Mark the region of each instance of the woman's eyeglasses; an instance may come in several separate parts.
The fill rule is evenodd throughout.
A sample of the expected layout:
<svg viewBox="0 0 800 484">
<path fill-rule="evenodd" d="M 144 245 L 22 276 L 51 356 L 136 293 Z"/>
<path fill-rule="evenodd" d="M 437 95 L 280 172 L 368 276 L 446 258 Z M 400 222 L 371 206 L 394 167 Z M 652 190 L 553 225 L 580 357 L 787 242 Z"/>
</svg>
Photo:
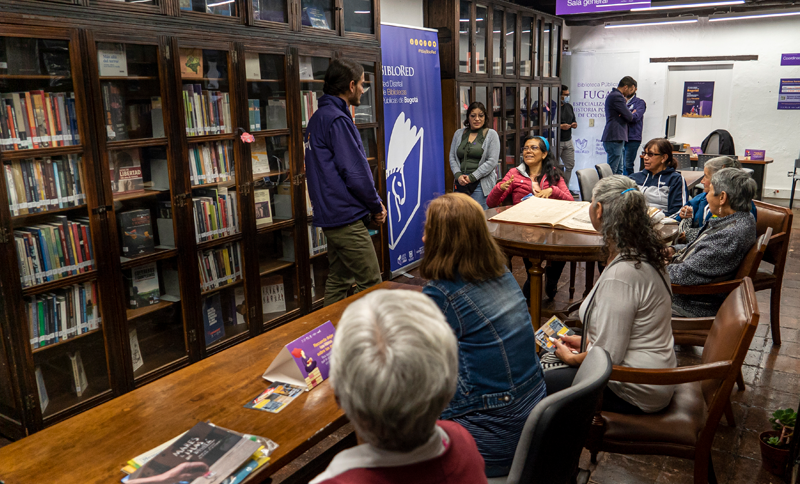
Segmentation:
<svg viewBox="0 0 800 484">
<path fill-rule="evenodd" d="M 657 153 L 649 152 L 645 151 L 644 153 L 643 151 L 643 156 L 647 157 L 651 157 L 660 156 L 661 154 L 662 153 Z"/>
<path fill-rule="evenodd" d="M 541 149 L 537 146 L 526 146 L 522 148 L 522 152 L 533 152 L 538 150 L 541 151 Z"/>
</svg>

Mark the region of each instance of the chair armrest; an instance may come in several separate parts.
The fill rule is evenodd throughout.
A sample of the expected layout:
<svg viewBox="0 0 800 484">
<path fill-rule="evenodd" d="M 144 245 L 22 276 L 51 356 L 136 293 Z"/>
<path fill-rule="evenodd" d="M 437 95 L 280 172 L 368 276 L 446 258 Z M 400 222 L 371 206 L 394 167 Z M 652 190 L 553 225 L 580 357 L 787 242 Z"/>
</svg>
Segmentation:
<svg viewBox="0 0 800 484">
<path fill-rule="evenodd" d="M 641 369 L 613 365 L 610 381 L 657 385 L 672 385 L 712 379 L 723 379 L 727 377 L 732 365 L 731 359 L 712 363 L 675 368 L 655 369 Z"/>
<path fill-rule="evenodd" d="M 728 281 L 698 285 L 683 285 L 671 284 L 672 288 L 673 294 L 688 295 L 705 295 L 726 293 L 730 293 L 741 285 L 742 279 L 736 279 Z"/>
<path fill-rule="evenodd" d="M 715 319 L 714 317 L 694 318 L 690 318 L 672 317 L 672 327 L 673 331 L 710 331 Z"/>
</svg>

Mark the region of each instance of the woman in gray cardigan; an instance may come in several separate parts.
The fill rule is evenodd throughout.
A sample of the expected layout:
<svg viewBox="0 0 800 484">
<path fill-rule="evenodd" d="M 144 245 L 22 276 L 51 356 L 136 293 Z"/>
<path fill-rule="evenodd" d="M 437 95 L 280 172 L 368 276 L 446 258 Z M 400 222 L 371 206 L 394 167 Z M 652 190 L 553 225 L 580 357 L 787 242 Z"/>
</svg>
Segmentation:
<svg viewBox="0 0 800 484">
<path fill-rule="evenodd" d="M 497 182 L 497 175 L 495 169 L 498 163 L 500 148 L 500 141 L 497 132 L 487 127 L 486 107 L 481 102 L 474 102 L 469 105 L 467 112 L 467 118 L 464 122 L 465 127 L 456 131 L 452 140 L 449 158 L 450 166 L 455 178 L 454 191 L 467 194 L 479 203 L 484 210 L 489 209 L 485 200 Z"/>
</svg>

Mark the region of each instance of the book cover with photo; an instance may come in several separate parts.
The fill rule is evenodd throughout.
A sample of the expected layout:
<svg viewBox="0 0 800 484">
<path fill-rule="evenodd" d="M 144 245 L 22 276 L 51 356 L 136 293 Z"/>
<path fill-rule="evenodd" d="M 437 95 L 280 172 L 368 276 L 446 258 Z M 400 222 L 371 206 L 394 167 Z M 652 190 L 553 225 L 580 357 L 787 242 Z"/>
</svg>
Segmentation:
<svg viewBox="0 0 800 484">
<path fill-rule="evenodd" d="M 160 302 L 160 290 L 158 276 L 158 269 L 156 263 L 152 263 L 130 269 L 130 277 L 126 280 L 128 287 L 128 309 L 137 309 L 157 304 Z"/>
<path fill-rule="evenodd" d="M 150 211 L 146 209 L 141 209 L 118 213 L 119 228 L 121 233 L 122 247 L 122 255 L 129 258 L 151 253 L 155 250 L 151 220 Z"/>
<path fill-rule="evenodd" d="M 144 186 L 141 162 L 140 152 L 137 148 L 136 149 L 120 150 L 112 153 L 109 160 L 110 166 L 110 175 L 112 191 L 116 194 L 139 192 L 144 191 Z"/>
<path fill-rule="evenodd" d="M 270 199 L 270 189 L 260 189 L 258 190 L 254 190 L 254 196 L 256 220 L 256 226 L 261 227 L 269 224 L 273 222 Z"/>
</svg>

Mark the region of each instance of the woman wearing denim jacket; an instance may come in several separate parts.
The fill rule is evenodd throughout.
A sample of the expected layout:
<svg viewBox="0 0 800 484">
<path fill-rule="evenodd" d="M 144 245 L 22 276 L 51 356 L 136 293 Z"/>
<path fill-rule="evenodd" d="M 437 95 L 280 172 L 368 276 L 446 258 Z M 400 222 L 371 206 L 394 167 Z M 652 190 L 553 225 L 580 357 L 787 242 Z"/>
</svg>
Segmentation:
<svg viewBox="0 0 800 484">
<path fill-rule="evenodd" d="M 546 394 L 542 371 L 536 353 L 536 343 L 528 309 L 519 285 L 506 267 L 506 258 L 489 233 L 484 214 L 477 202 L 464 194 L 452 193 L 436 198 L 428 207 L 424 235 L 425 255 L 421 264 L 421 275 L 430 281 L 423 291 L 439 306 L 456 335 L 459 347 L 459 371 L 456 394 L 442 415 L 443 419 L 455 421 L 465 427 L 475 439 L 486 466 L 486 475 L 490 477 L 508 474 L 522 429 L 531 410 Z"/>
</svg>

